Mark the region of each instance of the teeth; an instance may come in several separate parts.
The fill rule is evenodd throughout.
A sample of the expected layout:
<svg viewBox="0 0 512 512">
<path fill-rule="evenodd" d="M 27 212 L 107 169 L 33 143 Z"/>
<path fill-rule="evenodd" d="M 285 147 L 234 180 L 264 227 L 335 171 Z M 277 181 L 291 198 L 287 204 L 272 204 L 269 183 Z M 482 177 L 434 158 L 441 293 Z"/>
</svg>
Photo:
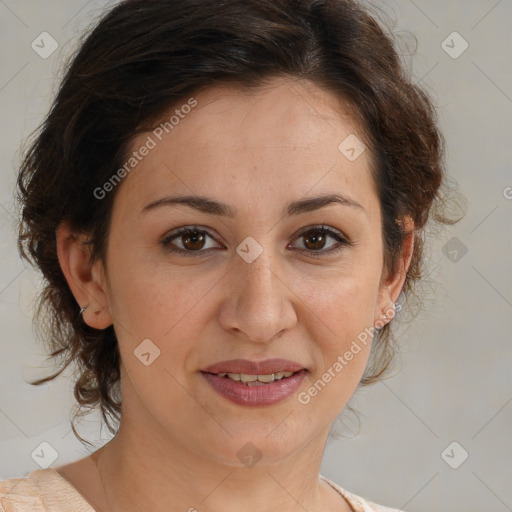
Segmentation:
<svg viewBox="0 0 512 512">
<path fill-rule="evenodd" d="M 219 373 L 217 377 L 227 377 L 233 380 L 243 382 L 249 385 L 258 385 L 266 383 L 270 383 L 276 380 L 280 380 L 292 376 L 294 372 L 277 372 L 273 374 L 254 375 L 231 373 Z"/>
<path fill-rule="evenodd" d="M 253 382 L 259 379 L 257 375 L 253 375 L 241 374 L 239 376 L 241 381 L 244 382 Z M 227 375 L 231 378 L 232 373 Z"/>
<path fill-rule="evenodd" d="M 263 383 L 266 383 L 273 382 L 275 378 L 275 375 L 273 374 L 269 374 L 271 375 L 258 375 L 257 380 Z"/>
</svg>

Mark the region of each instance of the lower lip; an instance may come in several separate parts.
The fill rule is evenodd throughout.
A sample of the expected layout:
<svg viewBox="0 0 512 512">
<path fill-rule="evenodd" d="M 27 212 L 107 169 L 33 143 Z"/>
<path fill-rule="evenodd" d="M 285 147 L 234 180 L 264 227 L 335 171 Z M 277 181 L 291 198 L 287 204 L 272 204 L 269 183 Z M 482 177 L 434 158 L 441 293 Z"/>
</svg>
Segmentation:
<svg viewBox="0 0 512 512">
<path fill-rule="evenodd" d="M 306 375 L 306 370 L 304 369 L 287 378 L 261 385 L 253 386 L 249 386 L 239 381 L 235 381 L 226 377 L 218 377 L 217 375 L 204 372 L 201 372 L 203 376 L 215 391 L 224 397 L 233 402 L 240 405 L 253 406 L 261 406 L 272 405 L 280 402 L 296 392 Z"/>
</svg>

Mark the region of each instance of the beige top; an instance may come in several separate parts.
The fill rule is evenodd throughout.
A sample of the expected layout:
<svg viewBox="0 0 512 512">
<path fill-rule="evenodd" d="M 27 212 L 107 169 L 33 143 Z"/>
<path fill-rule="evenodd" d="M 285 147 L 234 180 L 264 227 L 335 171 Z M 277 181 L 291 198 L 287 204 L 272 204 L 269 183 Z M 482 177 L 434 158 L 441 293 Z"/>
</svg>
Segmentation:
<svg viewBox="0 0 512 512">
<path fill-rule="evenodd" d="M 53 468 L 33 470 L 25 478 L 12 478 L 0 482 L 0 512 L 95 512 L 95 510 L 77 490 L 77 489 Z M 366 500 L 343 489 L 320 474 L 320 478 L 330 485 L 342 495 L 350 505 L 354 512 L 401 512 L 397 510 L 380 506 Z"/>
</svg>

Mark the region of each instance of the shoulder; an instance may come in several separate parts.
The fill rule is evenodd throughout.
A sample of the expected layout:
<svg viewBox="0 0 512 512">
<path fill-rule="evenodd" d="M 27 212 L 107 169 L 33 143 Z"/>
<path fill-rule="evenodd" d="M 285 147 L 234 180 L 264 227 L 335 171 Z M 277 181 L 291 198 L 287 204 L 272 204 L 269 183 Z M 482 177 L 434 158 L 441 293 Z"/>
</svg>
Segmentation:
<svg viewBox="0 0 512 512">
<path fill-rule="evenodd" d="M 22 477 L 18 478 L 12 478 L 4 481 L 0 481 L 0 512 L 23 511 L 45 512 L 46 509 L 40 495 L 40 491 L 34 481 L 27 477 Z"/>
<path fill-rule="evenodd" d="M 16 478 L 0 481 L 0 512 L 57 512 L 69 510 L 69 506 L 73 505 L 73 510 L 79 512 L 92 512 L 93 510 L 81 497 L 73 487 L 52 468 L 33 470 L 25 477 Z"/>
<path fill-rule="evenodd" d="M 406 512 L 401 509 L 389 508 L 375 503 L 344 489 L 324 476 L 320 475 L 320 478 L 330 485 L 342 495 L 351 506 L 355 512 Z"/>
</svg>

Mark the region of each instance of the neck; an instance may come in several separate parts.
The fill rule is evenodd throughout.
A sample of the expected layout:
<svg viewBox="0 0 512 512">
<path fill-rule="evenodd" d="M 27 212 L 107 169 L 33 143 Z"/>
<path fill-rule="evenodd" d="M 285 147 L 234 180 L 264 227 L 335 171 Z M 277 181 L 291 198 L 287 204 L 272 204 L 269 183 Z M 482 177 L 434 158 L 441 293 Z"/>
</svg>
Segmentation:
<svg viewBox="0 0 512 512">
<path fill-rule="evenodd" d="M 115 437 L 99 451 L 96 460 L 99 473 L 104 487 L 105 497 L 111 512 L 131 510 L 150 510 L 157 512 L 170 510 L 212 512 L 221 510 L 227 512 L 243 510 L 247 512 L 266 510 L 289 512 L 304 509 L 312 512 L 326 509 L 326 504 L 330 504 L 329 510 L 350 510 L 342 498 L 326 484 L 318 479 L 323 453 L 328 434 L 328 427 L 301 450 L 285 459 L 268 463 L 262 459 L 253 465 L 247 459 L 247 464 L 230 464 L 194 451 L 178 442 L 169 435 L 143 422 L 139 416 L 135 422 L 124 410 L 121 425 Z"/>
</svg>

